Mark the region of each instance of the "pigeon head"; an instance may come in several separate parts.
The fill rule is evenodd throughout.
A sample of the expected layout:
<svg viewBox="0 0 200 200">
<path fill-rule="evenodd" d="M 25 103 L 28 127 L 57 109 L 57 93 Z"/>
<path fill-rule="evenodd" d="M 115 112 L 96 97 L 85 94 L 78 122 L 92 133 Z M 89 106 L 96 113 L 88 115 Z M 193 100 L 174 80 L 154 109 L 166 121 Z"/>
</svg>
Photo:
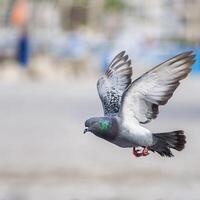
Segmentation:
<svg viewBox="0 0 200 200">
<path fill-rule="evenodd" d="M 85 128 L 84 133 L 89 132 L 91 132 L 97 136 L 104 139 L 109 140 L 109 141 L 114 139 L 117 134 L 117 130 L 118 128 L 116 119 L 107 117 L 94 117 L 96 118 L 91 118 L 87 120 L 86 120 L 85 124 Z"/>
</svg>

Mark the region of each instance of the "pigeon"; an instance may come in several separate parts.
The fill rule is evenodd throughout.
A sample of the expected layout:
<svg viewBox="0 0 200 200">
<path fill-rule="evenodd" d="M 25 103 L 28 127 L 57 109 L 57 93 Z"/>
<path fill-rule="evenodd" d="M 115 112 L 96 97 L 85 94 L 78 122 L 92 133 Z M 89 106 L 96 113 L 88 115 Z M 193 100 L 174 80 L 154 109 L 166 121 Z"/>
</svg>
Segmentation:
<svg viewBox="0 0 200 200">
<path fill-rule="evenodd" d="M 91 118 L 85 121 L 85 129 L 83 133 L 90 132 L 99 137 L 122 148 L 133 148 L 133 155 L 137 157 L 145 156 L 149 155 L 149 152 L 155 152 L 162 156 L 170 157 L 174 156 L 171 150 L 172 149 L 179 151 L 184 149 L 186 141 L 186 137 L 183 130 L 179 130 L 160 133 L 153 133 L 142 125 L 158 117 L 159 111 L 159 106 L 165 105 L 172 96 L 174 92 L 179 85 L 181 80 L 185 78 L 192 69 L 192 65 L 195 61 L 195 56 L 192 51 L 185 52 L 169 59 L 154 67 L 132 82 L 132 72 L 131 61 L 125 51 L 123 51 L 115 56 L 109 65 L 107 70 L 103 76 L 97 81 L 97 90 L 103 106 L 104 116 Z"/>
</svg>

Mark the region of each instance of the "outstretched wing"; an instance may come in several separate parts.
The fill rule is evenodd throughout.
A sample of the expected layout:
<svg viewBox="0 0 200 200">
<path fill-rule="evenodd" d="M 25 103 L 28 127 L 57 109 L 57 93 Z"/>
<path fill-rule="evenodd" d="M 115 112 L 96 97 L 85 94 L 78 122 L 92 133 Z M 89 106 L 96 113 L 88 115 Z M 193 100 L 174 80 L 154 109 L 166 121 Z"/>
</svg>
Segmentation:
<svg viewBox="0 0 200 200">
<path fill-rule="evenodd" d="M 132 122 L 135 119 L 141 123 L 146 123 L 157 117 L 158 113 L 159 113 L 158 106 L 166 104 L 180 83 L 178 82 L 183 79 L 188 75 L 191 70 L 191 67 L 194 62 L 195 55 L 192 55 L 192 51 L 186 52 L 178 55 L 164 62 L 147 72 L 139 78 L 133 82 L 123 95 L 120 115 L 128 122 Z"/>
<path fill-rule="evenodd" d="M 123 93 L 127 88 L 131 82 L 132 70 L 131 66 L 131 61 L 128 57 L 128 55 L 125 55 L 125 51 L 123 51 L 113 58 L 109 66 L 107 71 L 106 71 L 105 75 L 100 78 L 97 83 L 97 88 L 100 99 L 101 99 L 105 115 L 114 115 L 118 113 L 120 108 L 121 102 L 121 98 Z"/>
</svg>

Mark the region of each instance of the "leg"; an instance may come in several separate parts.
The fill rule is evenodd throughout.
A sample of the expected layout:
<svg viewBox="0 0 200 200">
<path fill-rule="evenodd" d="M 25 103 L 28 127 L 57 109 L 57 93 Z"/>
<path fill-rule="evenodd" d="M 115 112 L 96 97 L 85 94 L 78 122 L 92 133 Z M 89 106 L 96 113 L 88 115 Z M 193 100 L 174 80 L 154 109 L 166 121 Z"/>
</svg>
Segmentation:
<svg viewBox="0 0 200 200">
<path fill-rule="evenodd" d="M 138 149 L 137 147 L 133 147 L 133 155 L 137 157 L 145 156 L 149 155 L 148 148 L 146 147 L 141 147 L 144 149 Z"/>
<path fill-rule="evenodd" d="M 148 148 L 146 147 L 144 147 L 142 153 L 143 156 L 145 156 L 149 155 Z"/>
<path fill-rule="evenodd" d="M 143 151 L 142 153 L 141 149 L 136 148 L 138 147 L 133 147 L 133 154 L 135 157 L 139 157 L 143 156 Z"/>
</svg>

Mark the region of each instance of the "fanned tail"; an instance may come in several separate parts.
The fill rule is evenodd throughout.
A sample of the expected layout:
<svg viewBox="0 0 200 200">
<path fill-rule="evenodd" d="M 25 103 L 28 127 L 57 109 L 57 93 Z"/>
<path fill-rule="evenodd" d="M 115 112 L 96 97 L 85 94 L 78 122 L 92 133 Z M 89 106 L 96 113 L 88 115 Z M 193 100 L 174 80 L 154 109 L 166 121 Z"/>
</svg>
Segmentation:
<svg viewBox="0 0 200 200">
<path fill-rule="evenodd" d="M 157 133 L 153 134 L 154 145 L 147 148 L 150 150 L 154 152 L 156 152 L 162 156 L 171 157 L 173 157 L 174 156 L 171 151 L 171 148 L 176 150 L 179 151 L 183 150 L 185 146 L 186 141 L 186 137 L 183 130 L 177 130 L 177 131 L 161 133 Z"/>
</svg>

